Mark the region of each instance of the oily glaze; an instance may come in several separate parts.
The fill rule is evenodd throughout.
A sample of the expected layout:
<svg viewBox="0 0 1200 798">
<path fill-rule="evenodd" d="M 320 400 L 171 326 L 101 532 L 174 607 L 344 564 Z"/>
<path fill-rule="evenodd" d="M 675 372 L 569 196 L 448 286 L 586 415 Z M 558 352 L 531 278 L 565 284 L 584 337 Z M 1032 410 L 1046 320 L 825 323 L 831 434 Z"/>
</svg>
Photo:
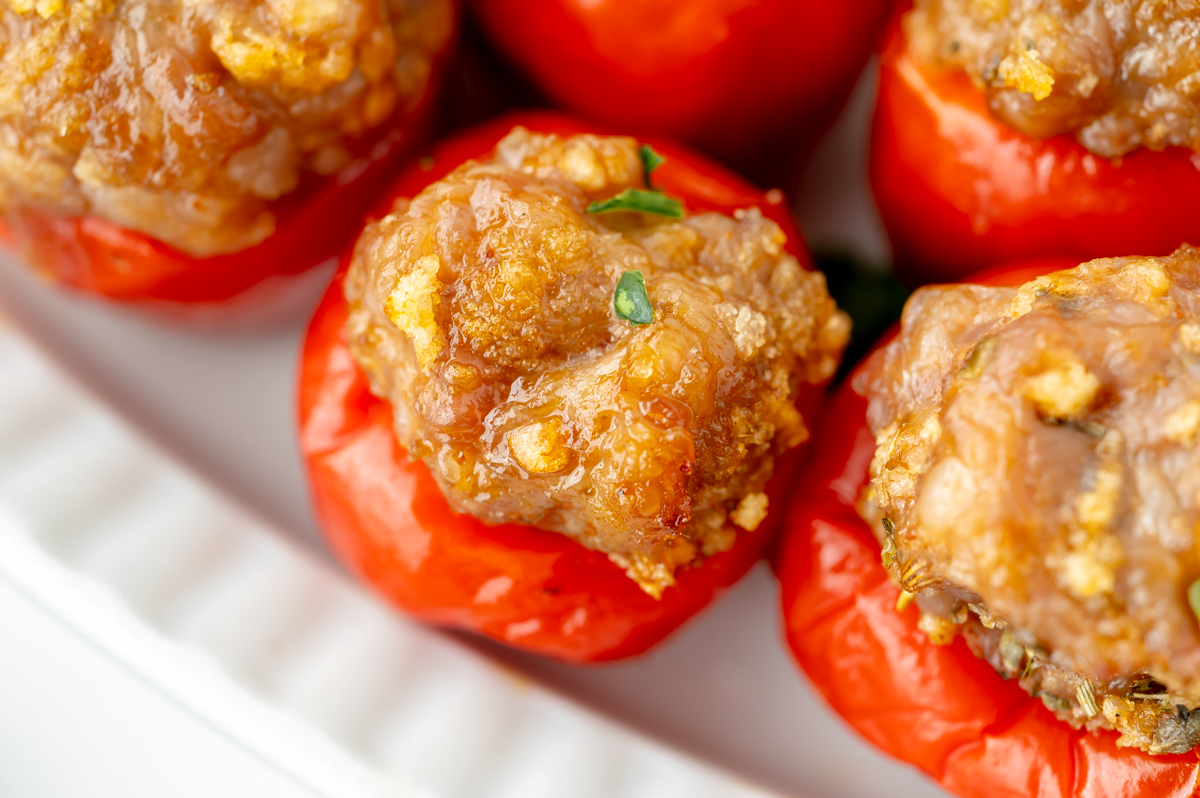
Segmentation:
<svg viewBox="0 0 1200 798">
<path fill-rule="evenodd" d="M 539 135 L 519 127 L 499 143 L 492 158 L 467 163 L 367 228 L 345 281 L 351 309 L 347 338 L 375 393 L 391 401 L 400 445 L 428 466 L 453 507 L 492 523 L 524 523 L 565 534 L 611 557 L 653 597 L 675 582 L 675 568 L 730 549 L 740 530 L 755 530 L 768 511 L 764 488 L 777 456 L 808 438 L 808 428 L 795 403 L 802 385 L 823 383 L 831 376 L 847 339 L 848 321 L 832 304 L 820 273 L 806 271 L 785 248 L 786 234 L 756 209 L 687 215 L 679 221 L 639 213 L 588 214 L 588 204 L 645 184 L 636 140 L 620 137 Z M 653 324 L 635 326 L 613 314 L 614 287 L 623 272 L 642 272 L 655 313 Z"/>
<path fill-rule="evenodd" d="M 126 229 L 145 233 L 193 257 L 239 251 L 267 239 L 276 229 L 271 203 L 292 191 L 304 173 L 331 175 L 347 164 L 365 135 L 422 98 L 434 61 L 451 33 L 454 11 L 448 0 L 363 0 L 258 2 L 153 0 L 17 0 L 0 7 L 0 199 L 7 213 L 28 216 L 97 217 Z"/>
</svg>

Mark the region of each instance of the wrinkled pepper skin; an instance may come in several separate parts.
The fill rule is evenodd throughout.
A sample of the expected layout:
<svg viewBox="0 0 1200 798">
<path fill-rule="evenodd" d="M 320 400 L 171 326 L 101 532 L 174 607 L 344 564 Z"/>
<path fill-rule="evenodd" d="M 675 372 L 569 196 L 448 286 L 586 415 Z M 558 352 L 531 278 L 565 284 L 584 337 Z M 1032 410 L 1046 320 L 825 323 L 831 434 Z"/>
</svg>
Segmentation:
<svg viewBox="0 0 1200 798">
<path fill-rule="evenodd" d="M 774 511 L 754 532 L 740 532 L 732 549 L 679 572 L 676 583 L 656 602 L 603 554 L 588 549 L 564 535 L 515 525 L 491 526 L 451 510 L 423 462 L 411 462 L 393 435 L 391 404 L 369 393 L 366 377 L 350 354 L 343 332 L 347 309 L 338 276 L 312 321 L 304 348 L 300 384 L 300 435 L 317 511 L 331 546 L 368 583 L 402 610 L 431 623 L 468 630 L 523 649 L 571 662 L 592 662 L 633 656 L 654 645 L 741 577 L 759 558 L 783 512 Z M 774 202 L 722 169 L 676 145 L 650 139 L 652 146 L 668 160 L 654 172 L 656 186 L 684 200 L 690 210 L 732 210 L 757 205 L 788 234 L 788 249 L 807 267 L 811 261 L 780 197 Z M 393 198 L 412 196 L 469 158 L 486 157 L 515 124 L 536 132 L 568 134 L 609 132 L 559 115 L 526 113 L 500 119 L 440 144 L 398 179 L 378 212 L 385 213 Z M 766 489 L 775 507 L 783 507 L 787 496 L 780 489 L 792 471 L 793 458 L 784 458 Z M 806 419 L 819 404 L 820 386 L 805 390 L 798 403 Z"/>
<path fill-rule="evenodd" d="M 881 57 L 881 75 L 870 149 L 870 180 L 877 203 L 895 251 L 897 273 L 910 285 L 957 280 L 982 268 L 1022 259 L 1060 255 L 1076 257 L 1079 263 L 1099 257 L 1169 254 L 1183 243 L 1200 243 L 1200 156 L 1182 147 L 1158 152 L 1140 148 L 1116 162 L 1092 154 L 1070 136 L 1056 136 L 1039 142 L 1008 127 L 990 114 L 985 96 L 964 73 L 943 71 L 919 64 L 908 50 L 896 16 Z"/>
<path fill-rule="evenodd" d="M 1155 757 L 1136 749 L 1116 747 L 1117 732 L 1074 730 L 1013 682 L 1004 681 L 987 663 L 974 657 L 960 637 L 948 646 L 933 646 L 917 628 L 918 612 L 915 604 L 897 613 L 898 592 L 881 563 L 880 546 L 854 507 L 867 481 L 876 443 L 866 423 L 867 401 L 852 390 L 850 378 L 833 395 L 800 484 L 805 488 L 792 505 L 776 565 L 781 581 L 786 637 L 796 660 L 827 703 L 867 740 L 891 756 L 920 768 L 949 792 L 965 798 L 1180 798 L 1196 795 L 1200 763 L 1195 753 Z M 1048 260 L 993 269 L 970 280 L 995 285 L 1018 285 L 1045 273 L 1077 265 L 1074 260 Z"/>
<path fill-rule="evenodd" d="M 680 140 L 733 164 L 751 164 L 764 145 L 790 145 L 792 149 L 807 149 L 837 113 L 877 44 L 893 0 L 830 2 L 823 0 L 699 0 L 685 3 L 672 0 L 474 0 L 470 5 L 490 40 L 558 104 L 635 134 L 658 133 Z"/>
</svg>

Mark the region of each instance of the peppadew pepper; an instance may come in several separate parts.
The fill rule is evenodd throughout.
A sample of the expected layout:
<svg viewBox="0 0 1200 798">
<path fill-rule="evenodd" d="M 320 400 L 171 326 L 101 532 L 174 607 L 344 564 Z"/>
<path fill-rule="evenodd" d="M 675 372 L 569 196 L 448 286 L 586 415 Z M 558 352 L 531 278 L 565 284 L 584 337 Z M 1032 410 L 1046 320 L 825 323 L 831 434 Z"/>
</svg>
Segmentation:
<svg viewBox="0 0 1200 798">
<path fill-rule="evenodd" d="M 171 0 L 121 0 L 107 4 L 72 0 L 56 4 L 7 6 L 0 10 L 0 83 L 13 90 L 0 115 L 0 197 L 7 244 L 51 281 L 106 298 L 132 301 L 221 302 L 277 276 L 295 275 L 338 254 L 390 172 L 426 133 L 436 90 L 456 25 L 456 8 L 452 0 L 349 0 L 324 8 L 286 3 L 252 7 L 220 1 L 190 5 Z"/>
<path fill-rule="evenodd" d="M 786 496 L 778 491 L 798 444 L 807 438 L 814 406 L 844 347 L 848 325 L 826 294 L 779 197 L 765 195 L 681 147 L 655 140 L 645 145 L 554 114 L 523 114 L 495 122 L 442 143 L 394 184 L 388 214 L 369 225 L 313 320 L 305 346 L 300 393 L 301 436 L 319 516 L 332 545 L 368 582 L 403 609 L 431 622 L 472 630 L 509 644 L 569 661 L 597 661 L 635 655 L 658 641 L 740 577 L 759 558 Z"/>
<path fill-rule="evenodd" d="M 1126 679 L 1112 658 L 1075 643 L 1122 616 L 1114 609 L 1105 622 L 1063 633 L 1061 621 L 1109 588 L 1124 596 L 1131 616 L 1140 600 L 1120 578 L 1110 588 L 1071 580 L 1089 571 L 1063 560 L 1054 588 L 1037 581 L 1041 560 L 1058 564 L 1056 506 L 1091 511 L 1095 484 L 1085 473 L 1110 455 L 1113 439 L 1123 428 L 1121 401 L 1137 401 L 1135 392 L 1108 404 L 1066 403 L 1089 379 L 1062 382 L 1050 395 L 1039 391 L 1066 361 L 1048 362 L 1049 370 L 1021 372 L 1025 393 L 1010 400 L 1033 416 L 1034 435 L 1019 436 L 1025 418 L 996 411 L 1013 362 L 1025 363 L 1020 349 L 1025 332 L 1077 324 L 1080 315 L 1115 300 L 1126 314 L 1134 304 L 1151 308 L 1146 281 L 1121 282 L 1122 262 L 1101 262 L 1001 297 L 964 287 L 966 293 L 919 296 L 904 323 L 915 330 L 923 313 L 940 313 L 969 322 L 937 334 L 965 350 L 961 363 L 930 343 L 890 354 L 911 359 L 912 393 L 892 393 L 896 403 L 926 400 L 917 361 L 941 362 L 952 376 L 942 411 L 891 425 L 879 396 L 871 402 L 872 424 L 883 425 L 878 440 L 868 423 L 868 398 L 862 397 L 864 366 L 834 395 L 788 524 L 779 559 L 787 640 L 799 664 L 830 705 L 857 731 L 882 750 L 923 770 L 948 790 L 965 798 L 1039 795 L 1060 798 L 1181 798 L 1195 794 L 1200 766 L 1194 753 L 1160 753 L 1189 747 L 1188 710 L 1167 705 L 1172 690 L 1144 673 Z M 969 536 L 975 513 L 999 513 L 977 539 L 997 543 L 981 554 L 968 541 L 948 548 L 951 566 L 923 547 L 930 538 L 912 534 L 912 514 L 892 502 L 908 485 L 919 492 L 905 507 L 917 507 L 926 526 L 957 517 L 955 529 Z M 1039 468 L 1032 479 L 989 485 L 984 495 L 972 493 L 970 473 L 947 458 L 994 467 L 987 441 L 1034 454 L 1007 461 L 1009 469 Z M 1073 264 L 1071 260 L 1000 268 L 975 282 L 1016 286 Z M 970 302 L 1003 301 L 1015 296 L 1014 310 L 990 327 L 991 313 L 973 317 Z M 1077 439 L 1080 450 L 1053 466 L 1047 442 Z M 1131 574 L 1144 567 L 1146 551 L 1135 541 L 1127 550 Z M 973 581 L 971 568 L 1006 569 L 1007 579 Z M 978 401 L 978 431 L 967 429 L 966 405 Z M 1166 456 L 1154 443 L 1136 442 L 1146 448 L 1138 458 Z M 1024 590 L 1031 613 L 1010 601 L 1013 590 Z M 960 474 L 958 490 L 939 489 L 950 472 Z M 1168 326 L 1180 323 L 1169 308 L 1156 306 Z M 1045 417 L 1047 401 L 1071 417 Z M 1148 485 L 1139 479 L 1121 490 L 1140 491 Z M 1098 294 L 1079 287 L 1096 278 Z M 1155 263 L 1133 264 L 1130 269 L 1152 271 Z M 1160 599 L 1172 591 L 1164 585 L 1154 587 Z M 1137 710 L 1125 719 L 1122 701 Z M 1132 668 L 1155 668 L 1151 658 Z"/>
<path fill-rule="evenodd" d="M 657 133 L 675 138 L 735 164 L 753 164 L 765 145 L 788 145 L 803 150 L 836 114 L 867 61 L 890 7 L 890 0 L 863 0 L 851 3 L 775 0 L 753 3 L 725 0 L 683 3 L 640 0 L 516 0 L 475 0 L 472 6 L 482 26 L 495 45 L 523 69 L 555 101 L 572 110 L 631 131 Z"/>
<path fill-rule="evenodd" d="M 1133 97 L 1165 96 L 1165 86 L 1154 92 L 1120 76 L 1138 71 L 1121 63 L 1149 58 L 1170 74 L 1180 71 L 1163 52 L 1188 58 L 1187 49 L 1165 42 L 1146 48 L 1154 36 L 1188 28 L 1142 19 L 1120 35 L 1086 33 L 1104 14 L 1059 5 L 1027 20 L 1016 9 L 997 11 L 998 20 L 983 23 L 958 0 L 921 0 L 918 17 L 896 16 L 881 57 L 881 75 L 870 150 L 870 177 L 874 195 L 895 250 L 898 275 L 911 284 L 959 279 L 981 268 L 1025 258 L 1064 255 L 1083 260 L 1120 253 L 1168 254 L 1181 244 L 1200 241 L 1200 177 L 1193 142 L 1183 137 L 1154 139 L 1155 123 L 1188 118 L 1173 100 L 1154 107 L 1127 107 Z M 1037 30 L 1040 38 L 1022 37 L 1024 30 Z M 963 42 L 981 42 L 978 53 Z M 1123 7 L 1114 12 L 1123 17 L 1131 12 Z M 1138 35 L 1146 39 L 1138 56 Z"/>
</svg>

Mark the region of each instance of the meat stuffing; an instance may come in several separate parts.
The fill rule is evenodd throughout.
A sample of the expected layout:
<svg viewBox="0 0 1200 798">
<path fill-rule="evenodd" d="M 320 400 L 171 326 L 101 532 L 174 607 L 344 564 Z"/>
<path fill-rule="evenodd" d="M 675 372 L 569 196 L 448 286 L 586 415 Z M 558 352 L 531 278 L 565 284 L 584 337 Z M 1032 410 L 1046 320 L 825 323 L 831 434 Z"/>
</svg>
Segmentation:
<svg viewBox="0 0 1200 798">
<path fill-rule="evenodd" d="M 881 540 L 884 562 L 903 591 L 902 603 L 915 599 L 921 610 L 921 627 L 933 642 L 946 643 L 961 633 L 978 654 L 1075 726 L 1114 728 L 1122 733 L 1120 743 L 1156 753 L 1190 751 L 1200 735 L 1200 628 L 1188 595 L 1200 579 L 1200 249 L 1184 247 L 1169 257 L 1098 260 L 1012 288 L 957 285 L 923 288 L 909 300 L 898 337 L 873 357 L 855 385 L 869 399 L 868 422 L 878 444 L 861 510 Z"/>
<path fill-rule="evenodd" d="M 1142 146 L 1157 150 L 1176 145 L 1200 151 L 1200 6 L 1181 0 L 918 0 L 904 24 L 912 51 L 926 63 L 964 70 L 987 95 L 993 113 L 1012 127 L 1038 139 L 1067 133 L 1096 154 L 1113 159 Z"/>
<path fill-rule="evenodd" d="M 242 250 L 267 238 L 276 227 L 271 203 L 295 189 L 303 172 L 330 175 L 350 163 L 352 146 L 398 111 L 418 103 L 426 89 L 434 56 L 452 33 L 453 11 L 450 0 L 7 0 L 0 4 L 0 207 L 10 214 L 31 210 L 73 216 L 93 215 L 147 234 L 197 257 Z"/>
<path fill-rule="evenodd" d="M 754 529 L 767 514 L 766 484 L 777 456 L 808 438 L 808 427 L 795 403 L 803 385 L 829 380 L 847 341 L 849 322 L 829 297 L 822 274 L 805 270 L 786 250 L 783 230 L 753 207 L 729 215 L 685 212 L 680 220 L 640 212 L 588 213 L 588 205 L 643 186 L 644 172 L 636 140 L 585 135 L 563 138 L 515 129 L 486 161 L 467 163 L 369 227 L 360 240 L 346 280 L 350 348 L 370 378 L 372 390 L 393 405 L 396 436 L 411 457 L 425 461 L 452 506 L 492 524 L 518 522 L 561 533 L 608 555 L 652 596 L 673 583 L 676 569 L 731 547 L 739 529 Z M 614 292 L 622 274 L 640 272 L 654 313 L 651 324 L 634 325 L 614 313 Z"/>
</svg>

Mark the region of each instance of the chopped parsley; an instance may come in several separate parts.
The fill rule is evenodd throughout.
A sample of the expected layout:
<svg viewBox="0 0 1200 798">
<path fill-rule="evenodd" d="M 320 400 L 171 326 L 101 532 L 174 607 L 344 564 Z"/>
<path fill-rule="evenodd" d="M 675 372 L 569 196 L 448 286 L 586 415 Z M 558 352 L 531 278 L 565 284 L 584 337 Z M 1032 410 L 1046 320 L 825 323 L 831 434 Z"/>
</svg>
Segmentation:
<svg viewBox="0 0 1200 798">
<path fill-rule="evenodd" d="M 630 322 L 635 325 L 648 325 L 654 321 L 654 311 L 649 299 L 643 275 L 640 271 L 627 271 L 619 278 L 614 295 L 614 307 L 617 317 Z"/>
<path fill-rule="evenodd" d="M 680 201 L 656 191 L 648 191 L 636 189 L 626 189 L 611 199 L 591 203 L 587 208 L 587 213 L 599 214 L 623 211 L 632 211 L 653 214 L 678 219 L 683 217 L 683 207 Z"/>
<path fill-rule="evenodd" d="M 644 181 L 647 188 L 652 188 L 651 180 L 652 172 L 666 160 L 661 156 L 649 145 L 643 144 L 639 149 L 638 154 L 644 168 Z"/>
</svg>

